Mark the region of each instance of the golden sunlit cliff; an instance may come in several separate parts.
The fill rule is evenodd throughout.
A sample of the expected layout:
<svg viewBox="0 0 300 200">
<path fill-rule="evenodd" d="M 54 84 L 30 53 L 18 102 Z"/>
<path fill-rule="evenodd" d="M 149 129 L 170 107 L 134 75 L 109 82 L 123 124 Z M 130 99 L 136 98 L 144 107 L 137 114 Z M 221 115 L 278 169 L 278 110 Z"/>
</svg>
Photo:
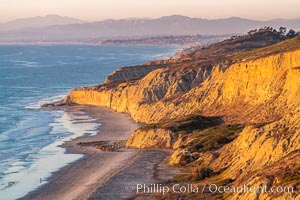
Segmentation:
<svg viewBox="0 0 300 200">
<path fill-rule="evenodd" d="M 222 196 L 231 199 L 299 199 L 300 179 L 300 51 L 300 36 L 285 41 L 270 39 L 269 32 L 265 34 L 235 38 L 195 51 L 161 67 L 153 67 L 139 76 L 135 75 L 132 79 L 113 80 L 97 86 L 80 88 L 71 91 L 65 101 L 79 104 L 101 106 L 108 107 L 117 111 L 129 113 L 135 121 L 142 122 L 148 124 L 133 133 L 126 143 L 126 147 L 143 148 L 170 148 L 175 150 L 170 159 L 170 164 L 195 170 L 206 168 L 212 170 L 214 175 L 204 178 L 184 177 L 184 181 L 191 181 L 200 185 L 204 182 L 226 180 L 230 180 L 225 184 L 238 186 L 242 184 L 257 185 L 265 184 L 270 187 L 275 185 L 291 185 L 296 192 L 275 194 L 265 193 L 250 193 L 228 194 Z M 259 46 L 257 40 L 252 37 L 258 37 L 270 42 Z"/>
</svg>

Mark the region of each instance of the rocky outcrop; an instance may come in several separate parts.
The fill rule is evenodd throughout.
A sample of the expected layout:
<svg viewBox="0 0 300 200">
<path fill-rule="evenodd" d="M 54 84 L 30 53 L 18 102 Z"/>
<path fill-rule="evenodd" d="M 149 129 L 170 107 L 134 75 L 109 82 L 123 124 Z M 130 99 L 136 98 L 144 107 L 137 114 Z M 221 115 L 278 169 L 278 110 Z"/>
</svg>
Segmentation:
<svg viewBox="0 0 300 200">
<path fill-rule="evenodd" d="M 176 136 L 175 133 L 169 130 L 163 129 L 152 129 L 146 130 L 140 129 L 136 131 L 135 131 L 126 142 L 126 147 L 137 148 L 157 148 L 168 149 L 172 149 L 173 145 L 176 140 Z"/>
<path fill-rule="evenodd" d="M 246 183 L 250 186 L 255 186 L 256 188 L 260 185 L 268 185 L 269 189 L 272 186 L 287 186 L 292 187 L 295 192 L 294 193 L 282 192 L 280 195 L 275 193 L 271 194 L 261 193 L 263 194 L 253 194 L 249 193 L 239 194 L 233 194 L 232 199 L 240 198 L 245 199 L 292 199 L 296 198 L 298 189 L 300 189 L 299 184 L 300 143 L 299 119 L 300 114 L 298 111 L 288 114 L 278 121 L 259 127 L 247 126 L 236 140 L 218 151 L 219 157 L 214 159 L 210 166 L 217 170 L 226 167 L 229 169 L 223 176 L 234 179 L 235 181 L 233 185 L 238 186 Z"/>
<path fill-rule="evenodd" d="M 125 82 L 131 80 L 138 79 L 145 76 L 146 75 L 152 71 L 163 67 L 162 65 L 150 65 L 148 66 L 141 66 L 123 67 L 119 68 L 111 73 L 107 78 L 106 77 L 105 83 L 118 82 Z"/>
<path fill-rule="evenodd" d="M 142 65 L 134 66 L 121 67 L 115 70 L 106 78 L 105 83 L 119 82 L 125 82 L 127 81 L 139 79 L 145 76 L 149 73 L 157 69 L 159 69 L 173 63 L 183 63 L 186 61 L 183 59 L 171 59 L 167 60 L 162 60 L 147 62 L 146 63 Z"/>
</svg>

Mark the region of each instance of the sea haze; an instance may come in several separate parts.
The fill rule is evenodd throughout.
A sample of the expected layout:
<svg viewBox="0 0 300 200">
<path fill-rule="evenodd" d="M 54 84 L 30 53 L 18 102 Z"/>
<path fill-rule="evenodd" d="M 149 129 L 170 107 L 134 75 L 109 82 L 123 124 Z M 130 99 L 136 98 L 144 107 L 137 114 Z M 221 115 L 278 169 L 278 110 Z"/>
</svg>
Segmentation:
<svg viewBox="0 0 300 200">
<path fill-rule="evenodd" d="M 71 139 L 86 134 L 92 135 L 96 133 L 96 129 L 99 125 L 86 113 L 77 112 L 47 111 L 38 109 L 41 104 L 61 99 L 72 88 L 102 83 L 106 76 L 115 69 L 121 66 L 141 64 L 149 60 L 160 59 L 162 55 L 175 53 L 177 47 L 153 46 L 104 46 L 70 45 L 35 46 L 25 45 L 16 46 L 10 45 L 0 46 L 0 172 L 0 197 L 7 200 L 21 197 L 45 183 L 50 174 L 69 163 L 79 159 L 83 155 L 69 154 L 64 154 L 66 150 L 58 146 Z"/>
<path fill-rule="evenodd" d="M 172 16 L 166 16 L 155 19 L 132 19 L 106 20 L 94 22 L 86 22 L 86 23 L 73 19 L 56 16 L 54 18 L 50 16 L 43 18 L 43 23 L 45 26 L 45 21 L 52 26 L 40 27 L 39 28 L 41 18 L 31 18 L 13 21 L 5 24 L 0 25 L 0 43 L 10 43 L 23 42 L 28 43 L 37 42 L 56 42 L 60 43 L 65 42 L 90 42 L 97 43 L 102 40 L 113 39 L 126 39 L 141 37 L 147 37 L 173 35 L 228 35 L 245 33 L 252 29 L 256 29 L 266 26 L 270 26 L 277 29 L 281 26 L 298 31 L 300 31 L 300 18 L 296 19 L 277 19 L 265 21 L 260 21 L 235 17 L 220 19 L 214 19 L 192 18 L 186 16 L 174 15 Z M 69 21 L 74 21 L 74 23 L 68 24 Z M 56 23 L 65 25 L 57 25 L 53 26 Z M 27 27 L 29 24 L 32 28 Z M 27 28 L 21 28 L 25 26 Z"/>
</svg>

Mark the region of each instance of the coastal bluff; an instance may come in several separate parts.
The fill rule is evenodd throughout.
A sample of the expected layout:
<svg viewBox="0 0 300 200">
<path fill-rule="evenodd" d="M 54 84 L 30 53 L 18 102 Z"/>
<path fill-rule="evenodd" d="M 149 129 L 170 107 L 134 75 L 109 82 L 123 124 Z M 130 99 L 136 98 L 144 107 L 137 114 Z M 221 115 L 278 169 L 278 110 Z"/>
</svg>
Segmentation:
<svg viewBox="0 0 300 200">
<path fill-rule="evenodd" d="M 154 123 L 163 120 L 177 118 L 189 114 L 200 112 L 206 115 L 225 115 L 227 120 L 236 121 L 245 120 L 260 114 L 261 110 L 255 109 L 264 105 L 264 110 L 265 117 L 272 118 L 282 115 L 282 111 L 288 112 L 294 109 L 290 107 L 299 103 L 298 97 L 299 93 L 298 87 L 299 75 L 300 57 L 300 50 L 298 51 L 283 53 L 247 62 L 236 63 L 228 67 L 227 71 L 222 71 L 222 66 L 215 66 L 213 68 L 205 68 L 193 69 L 185 71 L 178 69 L 178 71 L 170 73 L 169 69 L 158 69 L 151 72 L 141 79 L 118 83 L 106 83 L 102 85 L 89 87 L 79 88 L 71 91 L 68 100 L 74 103 L 107 107 L 115 110 L 119 112 L 129 112 L 135 121 L 147 123 Z M 273 104 L 265 105 L 268 102 Z M 230 118 L 227 113 L 231 114 Z"/>
<path fill-rule="evenodd" d="M 86 105 L 101 106 L 110 108 L 116 111 L 129 113 L 135 121 L 147 124 L 135 131 L 127 141 L 126 146 L 137 148 L 165 148 L 174 150 L 170 160 L 171 165 L 183 166 L 187 169 L 202 168 L 208 168 L 214 172 L 214 180 L 224 181 L 229 180 L 227 184 L 235 186 L 246 184 L 253 186 L 266 185 L 270 186 L 291 185 L 296 191 L 300 189 L 299 169 L 300 156 L 300 37 L 278 41 L 270 40 L 273 34 L 268 32 L 260 35 L 245 36 L 228 40 L 214 45 L 199 49 L 180 58 L 160 65 L 154 62 L 142 67 L 122 68 L 112 73 L 103 84 L 97 86 L 78 88 L 71 91 L 65 102 Z M 250 193 L 231 194 L 225 197 L 229 199 L 294 199 L 299 198 L 299 192 L 275 194 L 265 193 L 256 194 Z M 258 46 L 256 37 L 273 43 L 264 42 L 264 46 Z M 205 179 L 192 179 L 196 184 L 200 184 Z M 217 53 L 214 49 L 221 49 Z"/>
<path fill-rule="evenodd" d="M 115 70 L 106 78 L 104 83 L 119 82 L 125 82 L 131 80 L 138 79 L 143 77 L 152 71 L 166 66 L 174 62 L 177 62 L 177 60 L 171 59 L 169 60 L 161 60 L 150 62 L 148 62 L 142 65 L 135 66 L 131 66 L 121 67 Z"/>
</svg>

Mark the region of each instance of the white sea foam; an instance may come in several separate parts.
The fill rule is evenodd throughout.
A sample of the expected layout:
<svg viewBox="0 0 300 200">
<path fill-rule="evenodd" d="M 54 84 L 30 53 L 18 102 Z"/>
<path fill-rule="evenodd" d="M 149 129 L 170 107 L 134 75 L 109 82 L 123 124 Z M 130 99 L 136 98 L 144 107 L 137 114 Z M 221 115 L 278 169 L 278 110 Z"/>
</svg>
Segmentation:
<svg viewBox="0 0 300 200">
<path fill-rule="evenodd" d="M 83 156 L 79 154 L 65 154 L 65 149 L 60 146 L 67 141 L 85 135 L 93 135 L 97 134 L 97 127 L 99 126 L 94 119 L 90 117 L 83 111 L 73 111 L 67 112 L 59 111 L 55 111 L 59 117 L 55 118 L 54 122 L 49 125 L 53 128 L 50 134 L 57 134 L 58 136 L 56 141 L 44 147 L 35 154 L 31 155 L 32 164 L 28 166 L 28 163 L 16 162 L 10 165 L 12 166 L 3 172 L 4 176 L 0 180 L 0 195 L 1 199 L 10 200 L 23 197 L 29 192 L 34 190 L 46 183 L 51 174 L 70 163 L 79 159 Z M 63 133 L 71 133 L 67 136 L 61 136 Z"/>
<path fill-rule="evenodd" d="M 54 97 L 45 98 L 38 102 L 28 105 L 28 102 L 37 101 L 35 98 L 39 98 L 41 94 L 51 95 L 81 85 L 91 85 L 103 81 L 110 71 L 114 70 L 119 66 L 124 64 L 131 65 L 142 63 L 152 59 L 154 54 L 158 52 L 166 52 L 165 49 L 154 47 L 126 47 L 122 48 L 110 46 L 103 47 L 99 46 L 58 46 L 54 49 L 43 46 L 29 46 L 25 48 L 14 47 L 11 49 L 4 46 L 1 50 L 1 62 L 0 69 L 6 73 L 0 73 L 1 82 L 0 86 L 3 91 L 0 96 L 5 103 L 1 107 L 0 118 L 5 126 L 1 125 L 0 130 L 5 132 L 0 132 L 0 200 L 5 199 L 5 200 L 16 199 L 25 195 L 46 182 L 48 177 L 55 171 L 71 162 L 82 157 L 82 155 L 74 154 L 65 154 L 65 149 L 58 146 L 67 140 L 85 135 L 93 135 L 97 134 L 96 128 L 98 125 L 96 121 L 81 111 L 59 112 L 38 111 L 42 104 L 49 103 L 62 99 L 65 95 L 61 95 Z M 82 75 L 82 79 L 73 78 Z M 134 51 L 133 55 L 125 55 Z M 39 70 L 39 68 L 48 68 L 45 70 Z M 106 66 L 102 67 L 96 68 L 96 66 Z M 42 183 L 39 182 L 42 177 Z M 24 109 L 25 105 L 28 110 Z M 81 57 L 73 57 L 77 55 Z"/>
<path fill-rule="evenodd" d="M 40 109 L 42 105 L 49 103 L 50 103 L 56 102 L 63 99 L 66 95 L 67 94 L 60 94 L 62 95 L 53 96 L 42 99 L 40 101 L 33 103 L 30 104 L 24 107 L 27 109 Z"/>
</svg>

